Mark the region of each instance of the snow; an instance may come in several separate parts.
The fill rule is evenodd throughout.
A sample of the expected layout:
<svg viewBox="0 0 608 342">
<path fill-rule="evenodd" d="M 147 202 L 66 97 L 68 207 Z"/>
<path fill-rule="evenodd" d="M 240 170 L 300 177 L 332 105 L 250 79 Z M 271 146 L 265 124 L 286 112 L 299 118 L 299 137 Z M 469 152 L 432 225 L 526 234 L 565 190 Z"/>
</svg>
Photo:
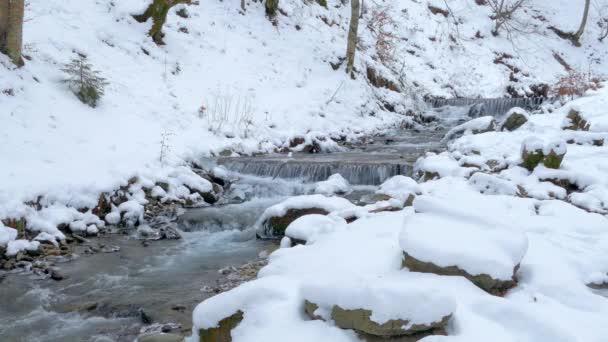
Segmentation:
<svg viewBox="0 0 608 342">
<path fill-rule="evenodd" d="M 10 242 L 16 239 L 18 233 L 17 230 L 9 227 L 5 227 L 0 221 L 0 246 L 5 246 Z"/>
<path fill-rule="evenodd" d="M 458 134 L 462 133 L 466 135 L 486 132 L 495 128 L 494 116 L 485 116 L 477 118 L 473 119 L 452 128 L 446 133 L 443 139 L 445 142 L 453 138 Z"/>
<path fill-rule="evenodd" d="M 36 251 L 40 245 L 40 241 L 30 241 L 22 239 L 17 240 L 13 240 L 8 242 L 6 249 L 6 256 L 14 256 L 23 251 Z"/>
<path fill-rule="evenodd" d="M 339 174 L 332 174 L 326 181 L 317 182 L 314 192 L 318 194 L 322 194 L 328 196 L 336 194 L 344 194 L 348 193 L 352 190 L 350 185 L 346 179 Z"/>
</svg>

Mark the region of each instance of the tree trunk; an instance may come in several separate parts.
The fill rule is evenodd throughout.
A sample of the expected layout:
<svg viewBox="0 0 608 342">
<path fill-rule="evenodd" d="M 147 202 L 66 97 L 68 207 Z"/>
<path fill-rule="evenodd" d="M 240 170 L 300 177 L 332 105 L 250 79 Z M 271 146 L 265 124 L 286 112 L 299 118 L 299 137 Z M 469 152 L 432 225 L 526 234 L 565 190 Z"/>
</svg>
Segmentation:
<svg viewBox="0 0 608 342">
<path fill-rule="evenodd" d="M 149 35 L 157 45 L 164 45 L 163 39 L 164 35 L 162 32 L 163 25 L 165 24 L 169 10 L 174 6 L 180 4 L 197 4 L 197 2 L 190 0 L 153 0 L 152 4 L 150 4 L 144 13 L 139 15 L 133 15 L 134 19 L 141 23 L 145 22 L 152 17 L 153 23 L 151 30 L 150 28 Z"/>
<path fill-rule="evenodd" d="M 267 14 L 269 18 L 273 18 L 277 15 L 276 14 L 278 8 L 279 0 L 266 0 L 265 4 L 266 14 Z"/>
<path fill-rule="evenodd" d="M 577 32 L 574 34 L 573 39 L 575 43 L 575 45 L 580 46 L 580 39 L 585 29 L 588 17 L 590 5 L 590 0 L 585 0 L 585 6 L 582 20 L 579 28 Z"/>
<path fill-rule="evenodd" d="M 360 4 L 359 0 L 351 0 L 351 16 L 348 35 L 347 48 L 347 65 L 346 72 L 353 77 L 353 72 L 355 56 L 357 42 L 358 30 L 359 15 L 360 9 Z"/>
<path fill-rule="evenodd" d="M 24 13 L 24 0 L 0 0 L 0 52 L 5 54 L 18 66 L 23 66 L 22 53 L 22 37 Z"/>
</svg>

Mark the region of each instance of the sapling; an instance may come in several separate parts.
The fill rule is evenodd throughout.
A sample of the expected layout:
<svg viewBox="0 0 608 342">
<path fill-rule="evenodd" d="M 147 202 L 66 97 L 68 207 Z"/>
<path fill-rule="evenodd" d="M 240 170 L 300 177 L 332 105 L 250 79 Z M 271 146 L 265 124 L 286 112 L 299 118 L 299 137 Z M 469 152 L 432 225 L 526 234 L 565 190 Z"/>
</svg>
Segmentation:
<svg viewBox="0 0 608 342">
<path fill-rule="evenodd" d="M 85 55 L 79 54 L 78 57 L 72 59 L 70 63 L 66 64 L 62 70 L 69 76 L 63 81 L 68 84 L 73 93 L 80 99 L 80 101 L 92 107 L 96 107 L 98 102 L 104 93 L 104 89 L 108 84 L 105 78 L 101 77 L 99 71 L 95 71 Z"/>
</svg>

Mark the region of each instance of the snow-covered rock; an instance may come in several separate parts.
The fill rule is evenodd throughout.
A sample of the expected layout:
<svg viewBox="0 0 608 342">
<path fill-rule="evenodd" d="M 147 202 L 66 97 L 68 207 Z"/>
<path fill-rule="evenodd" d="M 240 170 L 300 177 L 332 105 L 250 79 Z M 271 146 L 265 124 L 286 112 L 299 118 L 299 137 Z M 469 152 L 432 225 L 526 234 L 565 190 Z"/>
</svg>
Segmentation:
<svg viewBox="0 0 608 342">
<path fill-rule="evenodd" d="M 404 252 L 403 266 L 411 271 L 433 273 L 442 275 L 463 276 L 484 290 L 497 295 L 516 285 L 515 274 L 527 249 L 527 237 L 520 232 L 494 227 L 489 227 L 479 222 L 458 217 L 425 213 L 417 213 L 407 219 L 400 237 L 400 245 Z"/>
<path fill-rule="evenodd" d="M 285 230 L 293 221 L 302 216 L 312 214 L 318 214 L 325 215 L 335 211 L 342 210 L 354 207 L 354 204 L 344 198 L 336 197 L 329 197 L 319 194 L 314 195 L 305 195 L 292 197 L 278 204 L 266 209 L 258 220 L 256 224 L 258 235 L 266 237 L 279 237 L 284 235 Z"/>
<path fill-rule="evenodd" d="M 337 326 L 343 329 L 352 329 L 356 332 L 384 338 L 392 338 L 406 336 L 420 338 L 438 333 L 445 333 L 443 329 L 454 312 L 456 306 L 453 300 L 446 296 L 436 289 L 428 287 L 426 282 L 409 282 L 403 277 L 388 277 L 380 281 L 376 279 L 360 281 L 356 279 L 344 279 L 334 282 L 325 283 L 321 281 L 303 286 L 302 295 L 305 300 L 305 310 L 311 318 L 332 321 Z"/>
<path fill-rule="evenodd" d="M 444 136 L 443 141 L 447 141 L 455 137 L 460 134 L 477 134 L 484 133 L 492 131 L 496 129 L 496 122 L 493 116 L 484 116 L 482 117 L 476 118 L 454 127 L 449 130 Z"/>
<path fill-rule="evenodd" d="M 6 256 L 14 256 L 23 251 L 35 251 L 39 249 L 40 243 L 39 241 L 32 241 L 21 239 L 17 240 L 12 240 L 8 242 L 6 249 Z"/>
<path fill-rule="evenodd" d="M 506 113 L 501 121 L 500 126 L 501 131 L 507 130 L 508 131 L 513 131 L 519 128 L 523 125 L 528 121 L 529 115 L 525 110 L 521 108 L 515 107 L 510 110 Z"/>
<path fill-rule="evenodd" d="M 311 214 L 302 216 L 293 221 L 285 230 L 285 236 L 291 239 L 292 243 L 301 244 L 309 244 L 313 243 L 323 235 L 341 229 L 346 229 L 347 224 L 345 220 L 341 217 L 333 215 L 327 215 Z"/>
<path fill-rule="evenodd" d="M 392 177 L 381 184 L 379 188 L 376 192 L 376 194 L 385 195 L 398 200 L 402 202 L 406 206 L 412 204 L 415 196 L 420 193 L 420 188 L 417 182 L 411 178 L 401 175 L 396 176 Z"/>
<path fill-rule="evenodd" d="M 318 194 L 322 194 L 328 196 L 336 194 L 344 194 L 348 193 L 352 190 L 350 185 L 348 181 L 343 177 L 339 174 L 332 174 L 327 180 L 316 183 L 314 192 Z"/>
</svg>

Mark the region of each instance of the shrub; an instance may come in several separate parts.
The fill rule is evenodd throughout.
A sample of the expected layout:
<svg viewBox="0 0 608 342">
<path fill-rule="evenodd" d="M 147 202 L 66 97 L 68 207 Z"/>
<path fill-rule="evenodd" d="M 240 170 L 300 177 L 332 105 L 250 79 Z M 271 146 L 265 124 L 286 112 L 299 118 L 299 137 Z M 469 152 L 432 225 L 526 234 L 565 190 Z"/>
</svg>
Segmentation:
<svg viewBox="0 0 608 342">
<path fill-rule="evenodd" d="M 583 95 L 588 90 L 596 90 L 600 88 L 602 79 L 596 76 L 593 76 L 591 72 L 585 73 L 570 69 L 567 74 L 559 78 L 553 87 L 553 91 L 554 95 L 572 99 Z"/>
</svg>

